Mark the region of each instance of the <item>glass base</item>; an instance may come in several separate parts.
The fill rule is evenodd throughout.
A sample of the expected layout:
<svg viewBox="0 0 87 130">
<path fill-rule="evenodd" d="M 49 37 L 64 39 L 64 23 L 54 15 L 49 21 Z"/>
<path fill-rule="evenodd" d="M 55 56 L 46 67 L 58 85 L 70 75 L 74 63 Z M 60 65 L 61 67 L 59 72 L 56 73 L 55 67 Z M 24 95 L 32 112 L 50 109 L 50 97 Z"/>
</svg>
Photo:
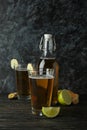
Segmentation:
<svg viewBox="0 0 87 130">
<path fill-rule="evenodd" d="M 31 99 L 31 95 L 28 96 L 18 95 L 18 99 L 21 100 L 30 100 Z"/>
<path fill-rule="evenodd" d="M 43 115 L 41 109 L 36 109 L 32 107 L 32 114 L 39 116 L 42 116 Z"/>
</svg>

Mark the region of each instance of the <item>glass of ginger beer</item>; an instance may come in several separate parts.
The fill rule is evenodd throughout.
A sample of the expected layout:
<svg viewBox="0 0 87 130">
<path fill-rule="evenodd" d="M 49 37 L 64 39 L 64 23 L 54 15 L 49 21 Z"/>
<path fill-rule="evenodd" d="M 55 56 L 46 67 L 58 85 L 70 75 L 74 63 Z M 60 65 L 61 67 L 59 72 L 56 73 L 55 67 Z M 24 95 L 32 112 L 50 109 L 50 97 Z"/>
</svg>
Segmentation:
<svg viewBox="0 0 87 130">
<path fill-rule="evenodd" d="M 18 99 L 23 100 L 29 100 L 31 98 L 30 93 L 29 81 L 28 74 L 27 65 L 25 64 L 19 64 L 17 68 L 15 69 L 16 81 L 16 85 L 17 89 L 16 87 L 17 91 Z"/>
<path fill-rule="evenodd" d="M 32 114 L 33 114 L 37 115 L 42 116 L 42 110 L 41 112 L 42 107 L 50 107 L 51 105 L 52 96 L 53 88 L 54 78 L 54 74 L 53 76 L 54 70 L 52 69 L 46 69 L 46 71 L 40 70 L 39 71 L 35 70 L 29 72 L 29 82 L 31 93 L 31 104 Z"/>
</svg>

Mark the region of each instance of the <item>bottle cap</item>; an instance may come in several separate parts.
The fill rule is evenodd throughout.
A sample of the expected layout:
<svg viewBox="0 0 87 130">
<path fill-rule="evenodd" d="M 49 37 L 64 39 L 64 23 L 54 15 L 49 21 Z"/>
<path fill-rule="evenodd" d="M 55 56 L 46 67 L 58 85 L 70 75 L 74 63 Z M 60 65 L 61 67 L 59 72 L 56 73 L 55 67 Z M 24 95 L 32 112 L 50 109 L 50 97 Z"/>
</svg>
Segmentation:
<svg viewBox="0 0 87 130">
<path fill-rule="evenodd" d="M 48 39 L 52 38 L 52 34 L 44 34 L 44 36 L 47 40 Z"/>
</svg>

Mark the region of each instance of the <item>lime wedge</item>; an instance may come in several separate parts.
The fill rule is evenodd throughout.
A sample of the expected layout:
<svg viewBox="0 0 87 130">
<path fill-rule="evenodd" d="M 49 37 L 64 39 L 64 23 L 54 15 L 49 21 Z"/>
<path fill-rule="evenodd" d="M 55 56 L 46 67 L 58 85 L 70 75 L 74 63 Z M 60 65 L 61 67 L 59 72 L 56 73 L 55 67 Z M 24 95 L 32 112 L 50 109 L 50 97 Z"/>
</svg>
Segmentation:
<svg viewBox="0 0 87 130">
<path fill-rule="evenodd" d="M 70 94 L 68 93 L 66 89 L 64 89 L 60 91 L 58 95 L 58 102 L 63 105 L 70 105 L 72 101 Z"/>
<path fill-rule="evenodd" d="M 43 115 L 44 115 L 49 118 L 53 118 L 57 116 L 58 115 L 60 111 L 60 107 L 42 107 L 42 111 Z"/>
<path fill-rule="evenodd" d="M 27 70 L 32 71 L 34 70 L 32 64 L 30 63 L 28 63 L 27 68 Z"/>
<path fill-rule="evenodd" d="M 18 66 L 18 62 L 17 59 L 12 59 L 11 62 L 11 68 L 14 69 Z"/>
</svg>

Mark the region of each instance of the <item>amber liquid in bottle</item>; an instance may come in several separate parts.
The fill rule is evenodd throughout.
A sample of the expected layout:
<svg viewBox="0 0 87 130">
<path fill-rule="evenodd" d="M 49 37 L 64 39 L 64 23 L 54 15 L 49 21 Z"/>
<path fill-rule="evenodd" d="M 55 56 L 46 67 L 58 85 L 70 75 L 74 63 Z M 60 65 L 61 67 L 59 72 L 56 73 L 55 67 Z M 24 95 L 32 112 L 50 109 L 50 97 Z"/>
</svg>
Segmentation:
<svg viewBox="0 0 87 130">
<path fill-rule="evenodd" d="M 58 95 L 57 95 L 57 92 L 58 92 L 58 76 L 59 74 L 58 73 L 59 73 L 59 66 L 58 63 L 57 63 L 55 58 L 52 58 L 50 57 L 50 58 L 48 58 L 46 57 L 44 58 L 44 57 L 42 57 L 40 58 L 40 61 L 38 66 L 38 70 L 40 67 L 41 69 L 46 70 L 46 68 L 54 69 L 54 86 L 53 86 L 52 100 L 51 103 L 52 105 L 56 105 L 58 100 Z M 40 66 L 41 65 L 41 67 Z M 41 67 L 42 67 L 42 68 Z"/>
</svg>

